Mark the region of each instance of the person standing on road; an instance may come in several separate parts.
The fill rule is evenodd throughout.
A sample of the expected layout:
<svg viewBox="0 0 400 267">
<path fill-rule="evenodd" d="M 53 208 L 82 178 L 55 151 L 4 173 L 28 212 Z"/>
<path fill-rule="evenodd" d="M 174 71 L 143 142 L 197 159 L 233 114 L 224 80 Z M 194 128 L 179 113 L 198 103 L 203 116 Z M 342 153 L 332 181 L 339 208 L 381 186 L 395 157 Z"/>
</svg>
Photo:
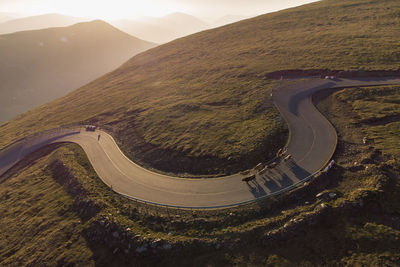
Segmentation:
<svg viewBox="0 0 400 267">
<path fill-rule="evenodd" d="M 99 133 L 98 136 L 98 142 L 100 139 L 101 135 Z"/>
</svg>

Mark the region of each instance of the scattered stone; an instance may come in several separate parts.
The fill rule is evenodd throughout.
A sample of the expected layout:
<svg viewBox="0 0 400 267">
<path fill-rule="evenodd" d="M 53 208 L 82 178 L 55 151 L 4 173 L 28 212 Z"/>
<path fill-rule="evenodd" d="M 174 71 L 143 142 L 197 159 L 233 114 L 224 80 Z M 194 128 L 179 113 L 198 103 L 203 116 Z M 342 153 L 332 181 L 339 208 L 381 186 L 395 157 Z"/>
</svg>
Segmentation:
<svg viewBox="0 0 400 267">
<path fill-rule="evenodd" d="M 332 192 L 321 192 L 316 195 L 317 200 L 318 199 L 324 200 L 326 201 L 332 199 L 333 199 L 337 196 L 336 193 Z"/>
<path fill-rule="evenodd" d="M 157 248 L 155 247 L 159 246 L 160 242 L 161 244 L 161 239 L 157 239 L 153 241 L 150 246 L 153 248 Z"/>
<path fill-rule="evenodd" d="M 66 248 L 69 249 L 72 245 L 72 241 L 68 241 L 66 245 Z"/>
<path fill-rule="evenodd" d="M 147 244 L 144 244 L 144 245 L 137 248 L 136 251 L 138 253 L 142 253 L 146 251 L 147 251 Z"/>
<path fill-rule="evenodd" d="M 113 235 L 114 238 L 119 238 L 119 233 L 118 232 L 114 232 Z"/>
<path fill-rule="evenodd" d="M 361 160 L 361 164 L 372 164 L 373 162 L 374 161 L 370 158 L 365 158 Z"/>
<path fill-rule="evenodd" d="M 368 138 L 367 137 L 363 137 L 363 141 L 362 139 L 363 143 L 363 144 L 367 144 L 368 142 Z"/>
<path fill-rule="evenodd" d="M 119 248 L 115 248 L 113 252 L 113 254 L 116 254 L 119 250 Z"/>
<path fill-rule="evenodd" d="M 165 250 L 168 250 L 172 248 L 172 245 L 168 243 L 164 244 L 162 248 Z"/>
</svg>

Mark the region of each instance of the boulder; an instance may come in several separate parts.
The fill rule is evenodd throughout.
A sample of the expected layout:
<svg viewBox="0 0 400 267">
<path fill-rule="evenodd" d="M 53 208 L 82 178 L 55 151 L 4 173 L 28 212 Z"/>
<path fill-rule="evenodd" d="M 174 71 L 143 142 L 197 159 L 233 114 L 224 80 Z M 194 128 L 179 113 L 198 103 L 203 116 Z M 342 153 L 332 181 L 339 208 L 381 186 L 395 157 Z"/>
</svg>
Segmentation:
<svg viewBox="0 0 400 267">
<path fill-rule="evenodd" d="M 365 158 L 361 160 L 361 164 L 372 164 L 375 162 L 370 158 Z"/>
<path fill-rule="evenodd" d="M 145 244 L 141 246 L 137 248 L 136 249 L 137 254 L 138 253 L 142 253 L 147 251 L 147 244 Z"/>
<path fill-rule="evenodd" d="M 337 196 L 336 193 L 332 192 L 328 192 L 330 193 L 328 194 L 331 199 L 337 198 L 335 197 Z"/>
<path fill-rule="evenodd" d="M 337 194 L 334 192 L 321 192 L 317 194 L 316 197 L 318 199 L 326 201 L 336 198 Z"/>
<path fill-rule="evenodd" d="M 171 249 L 172 247 L 172 245 L 168 243 L 164 244 L 162 247 L 162 249 L 167 250 Z"/>
<path fill-rule="evenodd" d="M 119 233 L 117 232 L 113 232 L 113 237 L 115 238 L 119 238 Z"/>
</svg>

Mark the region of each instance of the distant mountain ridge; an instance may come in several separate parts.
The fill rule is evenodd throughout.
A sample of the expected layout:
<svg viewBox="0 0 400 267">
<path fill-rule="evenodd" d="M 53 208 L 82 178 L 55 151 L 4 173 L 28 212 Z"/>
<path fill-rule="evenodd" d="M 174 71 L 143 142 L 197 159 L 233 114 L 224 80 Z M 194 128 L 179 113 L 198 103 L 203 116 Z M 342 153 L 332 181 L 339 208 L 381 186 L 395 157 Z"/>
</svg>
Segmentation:
<svg viewBox="0 0 400 267">
<path fill-rule="evenodd" d="M 90 19 L 68 16 L 57 14 L 45 14 L 43 15 L 24 17 L 15 19 L 6 21 L 7 22 L 0 23 L 0 34 L 14 33 L 14 32 L 34 30 L 41 29 L 56 27 L 64 27 L 72 25 L 81 22 L 87 21 Z"/>
<path fill-rule="evenodd" d="M 1 23 L 11 20 L 15 19 L 21 16 L 19 15 L 14 13 L 4 12 L 0 12 L 0 23 Z"/>
<path fill-rule="evenodd" d="M 156 45 L 131 36 L 102 21 L 96 21 L 79 23 L 69 27 L 52 28 L 43 30 L 27 31 L 4 35 L 0 35 L 0 91 L 0 123 L 12 118 L 18 114 L 61 96 L 114 69 L 136 54 L 155 46 Z"/>
<path fill-rule="evenodd" d="M 146 40 L 161 44 L 161 43 L 165 43 L 184 36 L 210 28 L 211 26 L 205 22 L 193 16 L 183 13 L 173 13 L 160 18 L 148 17 L 132 20 L 127 19 L 123 20 L 111 21 L 110 23 L 116 27 L 132 35 L 140 38 Z"/>
<path fill-rule="evenodd" d="M 247 18 L 243 16 L 231 15 L 226 15 L 214 21 L 208 23 L 194 16 L 179 12 L 175 12 L 162 17 L 145 17 L 134 19 L 125 19 L 109 21 L 109 23 L 121 30 L 131 35 L 141 39 L 160 44 L 204 30 L 232 23 Z M 5 13 L 0 13 L 0 34 L 14 33 L 15 32 L 50 28 L 55 27 L 66 27 L 80 22 L 84 22 L 90 20 L 86 18 L 75 17 L 58 14 L 46 14 L 42 15 L 16 18 L 17 14 Z"/>
</svg>

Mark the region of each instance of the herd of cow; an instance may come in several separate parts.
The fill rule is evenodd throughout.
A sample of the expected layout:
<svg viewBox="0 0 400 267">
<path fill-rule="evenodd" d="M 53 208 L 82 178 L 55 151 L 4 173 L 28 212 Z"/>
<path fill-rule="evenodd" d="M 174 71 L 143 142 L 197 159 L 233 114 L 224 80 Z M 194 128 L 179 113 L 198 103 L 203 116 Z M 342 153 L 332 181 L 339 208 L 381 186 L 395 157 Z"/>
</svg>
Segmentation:
<svg viewBox="0 0 400 267">
<path fill-rule="evenodd" d="M 262 163 L 257 164 L 253 169 L 240 172 L 240 174 L 244 176 L 242 179 L 243 182 L 247 182 L 247 183 L 255 179 L 256 178 L 256 174 L 261 175 L 265 174 L 266 173 L 268 169 L 272 169 L 276 167 L 278 165 L 276 161 L 277 161 L 282 158 L 283 158 L 284 161 L 288 161 L 293 157 L 289 154 L 286 155 L 287 149 L 288 148 L 282 148 L 284 149 L 279 149 L 276 155 L 277 160 L 271 163 L 264 166 Z"/>
</svg>

